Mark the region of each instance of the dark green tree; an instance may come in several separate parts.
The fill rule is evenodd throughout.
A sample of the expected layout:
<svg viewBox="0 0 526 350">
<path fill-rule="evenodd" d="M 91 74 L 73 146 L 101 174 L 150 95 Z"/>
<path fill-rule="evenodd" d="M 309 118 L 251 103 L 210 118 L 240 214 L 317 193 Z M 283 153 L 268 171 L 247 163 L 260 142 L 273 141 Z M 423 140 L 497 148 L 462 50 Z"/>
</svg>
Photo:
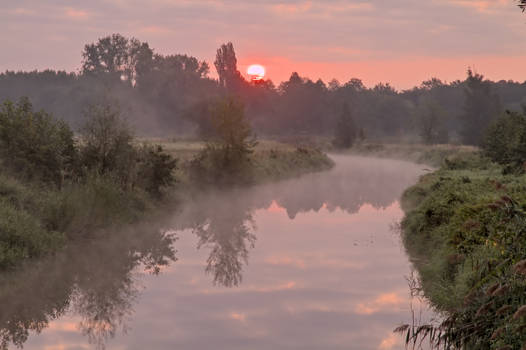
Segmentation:
<svg viewBox="0 0 526 350">
<path fill-rule="evenodd" d="M 506 113 L 499 117 L 488 129 L 484 140 L 483 147 L 484 154 L 494 161 L 502 164 L 506 164 L 514 166 L 522 166 L 526 159 L 526 117 L 522 114 L 514 112 L 506 111 Z"/>
<path fill-rule="evenodd" d="M 116 80 L 124 80 L 134 85 L 138 74 L 144 73 L 148 71 L 148 67 L 153 57 L 153 52 L 149 47 L 147 43 L 142 43 L 138 40 L 134 38 L 129 39 L 119 34 L 111 34 L 113 35 L 101 38 L 95 43 L 85 45 L 82 55 L 82 73 L 87 75 L 91 74 L 98 75 L 106 75 Z"/>
<path fill-rule="evenodd" d="M 216 58 L 214 62 L 219 78 L 219 84 L 224 87 L 231 91 L 239 89 L 244 79 L 242 77 L 240 73 L 237 68 L 237 59 L 233 45 L 230 41 L 229 43 L 221 45 L 216 54 Z"/>
<path fill-rule="evenodd" d="M 445 123 L 445 113 L 439 104 L 433 98 L 423 98 L 417 107 L 415 114 L 417 127 L 423 142 L 427 144 L 448 143 L 448 134 Z"/>
<path fill-rule="evenodd" d="M 358 134 L 358 129 L 352 116 L 348 103 L 344 103 L 342 112 L 336 126 L 335 135 L 333 142 L 334 146 L 340 148 L 349 148 L 353 145 L 357 138 Z"/>
<path fill-rule="evenodd" d="M 253 152 L 254 148 L 257 143 L 253 135 L 251 126 L 245 115 L 244 109 L 244 105 L 240 102 L 230 97 L 218 102 L 210 108 L 210 118 L 213 128 L 213 135 L 208 139 L 206 148 L 194 159 L 192 166 L 194 176 L 200 181 L 224 184 L 231 184 L 246 183 L 252 181 L 252 166 L 250 156 Z"/>
<path fill-rule="evenodd" d="M 55 119 L 49 114 L 43 111 L 35 112 L 28 98 L 21 98 L 17 104 L 7 100 L 0 108 L 0 159 L 3 165 L 18 176 L 27 180 L 38 180 L 54 183 L 59 186 L 63 183 L 64 179 L 72 176 L 77 155 L 72 131 L 66 123 Z"/>
<path fill-rule="evenodd" d="M 500 109 L 500 103 L 498 95 L 493 93 L 490 82 L 484 80 L 482 75 L 475 73 L 470 69 L 467 70 L 468 76 L 465 83 L 465 98 L 463 112 L 461 116 L 461 128 L 460 133 L 465 144 L 474 145 L 481 145 L 483 140 L 485 131 L 492 121 L 498 116 Z"/>
</svg>

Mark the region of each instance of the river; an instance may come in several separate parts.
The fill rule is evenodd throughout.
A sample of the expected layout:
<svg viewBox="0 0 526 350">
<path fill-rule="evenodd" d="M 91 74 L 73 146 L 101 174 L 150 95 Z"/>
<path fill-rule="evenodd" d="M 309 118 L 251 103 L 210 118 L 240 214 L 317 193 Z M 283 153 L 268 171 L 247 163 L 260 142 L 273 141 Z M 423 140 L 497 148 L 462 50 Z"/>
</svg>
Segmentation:
<svg viewBox="0 0 526 350">
<path fill-rule="evenodd" d="M 332 170 L 274 183 L 198 196 L 193 201 L 157 225 L 141 225 L 97 242 L 84 242 L 52 258 L 32 263 L 23 271 L 2 281 L 0 321 L 0 340 L 11 349 L 23 344 L 24 349 L 196 349 L 403 349 L 403 339 L 391 331 L 397 326 L 411 321 L 411 302 L 407 279 L 412 270 L 396 228 L 403 215 L 399 202 L 402 191 L 417 181 L 425 167 L 404 161 L 335 155 L 336 166 Z"/>
</svg>

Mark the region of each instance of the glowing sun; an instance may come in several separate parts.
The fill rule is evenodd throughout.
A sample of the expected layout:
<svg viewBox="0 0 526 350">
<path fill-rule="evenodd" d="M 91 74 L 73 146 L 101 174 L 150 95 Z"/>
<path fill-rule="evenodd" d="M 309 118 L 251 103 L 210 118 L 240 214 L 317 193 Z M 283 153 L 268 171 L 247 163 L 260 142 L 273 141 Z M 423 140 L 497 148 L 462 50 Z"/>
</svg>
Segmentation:
<svg viewBox="0 0 526 350">
<path fill-rule="evenodd" d="M 254 64 L 249 66 L 247 70 L 247 74 L 250 76 L 251 80 L 256 81 L 261 80 L 264 78 L 265 74 L 265 69 L 262 65 L 256 64 Z"/>
</svg>

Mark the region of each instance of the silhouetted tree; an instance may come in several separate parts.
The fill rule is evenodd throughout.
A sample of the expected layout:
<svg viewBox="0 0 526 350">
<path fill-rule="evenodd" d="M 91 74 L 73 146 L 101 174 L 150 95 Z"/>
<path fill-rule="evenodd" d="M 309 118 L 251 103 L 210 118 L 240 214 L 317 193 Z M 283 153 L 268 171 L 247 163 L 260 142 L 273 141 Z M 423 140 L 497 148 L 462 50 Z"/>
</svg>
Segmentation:
<svg viewBox="0 0 526 350">
<path fill-rule="evenodd" d="M 445 113 L 437 102 L 431 98 L 423 98 L 420 102 L 416 110 L 417 127 L 420 135 L 424 143 L 429 144 L 444 143 L 448 143 L 448 134 L 444 120 L 445 118 Z"/>
<path fill-rule="evenodd" d="M 229 90 L 235 90 L 239 88 L 243 80 L 241 74 L 237 68 L 237 60 L 233 45 L 230 41 L 229 43 L 221 45 L 221 47 L 217 50 L 215 62 L 214 62 L 219 78 L 219 84 Z"/>
<path fill-rule="evenodd" d="M 54 183 L 59 186 L 63 183 L 64 178 L 71 177 L 77 157 L 77 153 L 72 131 L 65 122 L 55 119 L 49 114 L 44 111 L 35 112 L 28 98 L 21 98 L 17 104 L 7 100 L 0 107 L 0 159 L 3 167 L 13 172 L 18 177 L 27 180 L 37 180 Z"/>
<path fill-rule="evenodd" d="M 506 113 L 499 117 L 496 121 L 492 123 L 488 129 L 482 146 L 484 154 L 496 162 L 503 164 L 507 164 L 515 166 L 522 166 L 526 159 L 526 117 L 522 114 L 514 112 L 506 111 Z"/>
<path fill-rule="evenodd" d="M 85 45 L 82 55 L 82 74 L 106 74 L 115 79 L 127 81 L 131 84 L 135 84 L 136 75 L 144 72 L 152 58 L 153 52 L 149 47 L 147 43 L 142 43 L 138 40 L 134 38 L 129 39 L 119 34 L 114 34 L 100 39 L 95 43 Z"/>
<path fill-rule="evenodd" d="M 358 135 L 358 129 L 355 123 L 353 118 L 348 104 L 344 103 L 342 112 L 338 121 L 335 132 L 335 137 L 333 143 L 336 147 L 343 148 L 348 148 L 352 146 L 355 142 Z"/>
<path fill-rule="evenodd" d="M 461 135 L 464 143 L 472 145 L 480 145 L 483 140 L 484 132 L 494 118 L 498 115 L 500 108 L 500 104 L 498 95 L 494 94 L 492 90 L 491 85 L 488 81 L 484 81 L 482 75 L 475 73 L 470 69 L 468 69 L 468 76 L 466 80 L 464 110 L 461 119 L 462 124 Z"/>
<path fill-rule="evenodd" d="M 250 124 L 245 116 L 244 105 L 240 102 L 231 97 L 218 102 L 210 108 L 210 116 L 213 129 L 213 134 L 208 140 L 206 148 L 192 161 L 192 173 L 195 178 L 202 182 L 212 182 L 220 184 L 237 184 L 250 182 L 252 179 L 252 169 L 250 157 L 256 144 Z"/>
</svg>

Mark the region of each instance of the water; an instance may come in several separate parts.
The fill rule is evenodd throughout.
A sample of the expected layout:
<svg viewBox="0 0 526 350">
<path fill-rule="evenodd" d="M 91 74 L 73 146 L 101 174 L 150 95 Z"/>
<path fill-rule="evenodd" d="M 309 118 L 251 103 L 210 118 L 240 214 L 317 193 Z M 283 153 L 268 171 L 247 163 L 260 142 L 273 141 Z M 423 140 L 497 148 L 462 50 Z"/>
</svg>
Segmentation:
<svg viewBox="0 0 526 350">
<path fill-rule="evenodd" d="M 397 230 L 393 229 L 403 216 L 398 200 L 404 189 L 413 184 L 422 173 L 422 166 L 400 161 L 334 155 L 337 166 L 331 171 L 303 176 L 297 179 L 245 189 L 212 194 L 194 199 L 194 203 L 155 225 L 136 227 L 102 241 L 84 243 L 48 260 L 32 264 L 27 270 L 2 282 L 0 294 L 0 337 L 5 343 L 24 345 L 24 349 L 88 349 L 105 347 L 109 349 L 345 349 L 403 349 L 402 339 L 391 332 L 398 324 L 411 322 L 410 299 L 406 278 L 410 273 L 410 264 L 401 244 Z"/>
</svg>

